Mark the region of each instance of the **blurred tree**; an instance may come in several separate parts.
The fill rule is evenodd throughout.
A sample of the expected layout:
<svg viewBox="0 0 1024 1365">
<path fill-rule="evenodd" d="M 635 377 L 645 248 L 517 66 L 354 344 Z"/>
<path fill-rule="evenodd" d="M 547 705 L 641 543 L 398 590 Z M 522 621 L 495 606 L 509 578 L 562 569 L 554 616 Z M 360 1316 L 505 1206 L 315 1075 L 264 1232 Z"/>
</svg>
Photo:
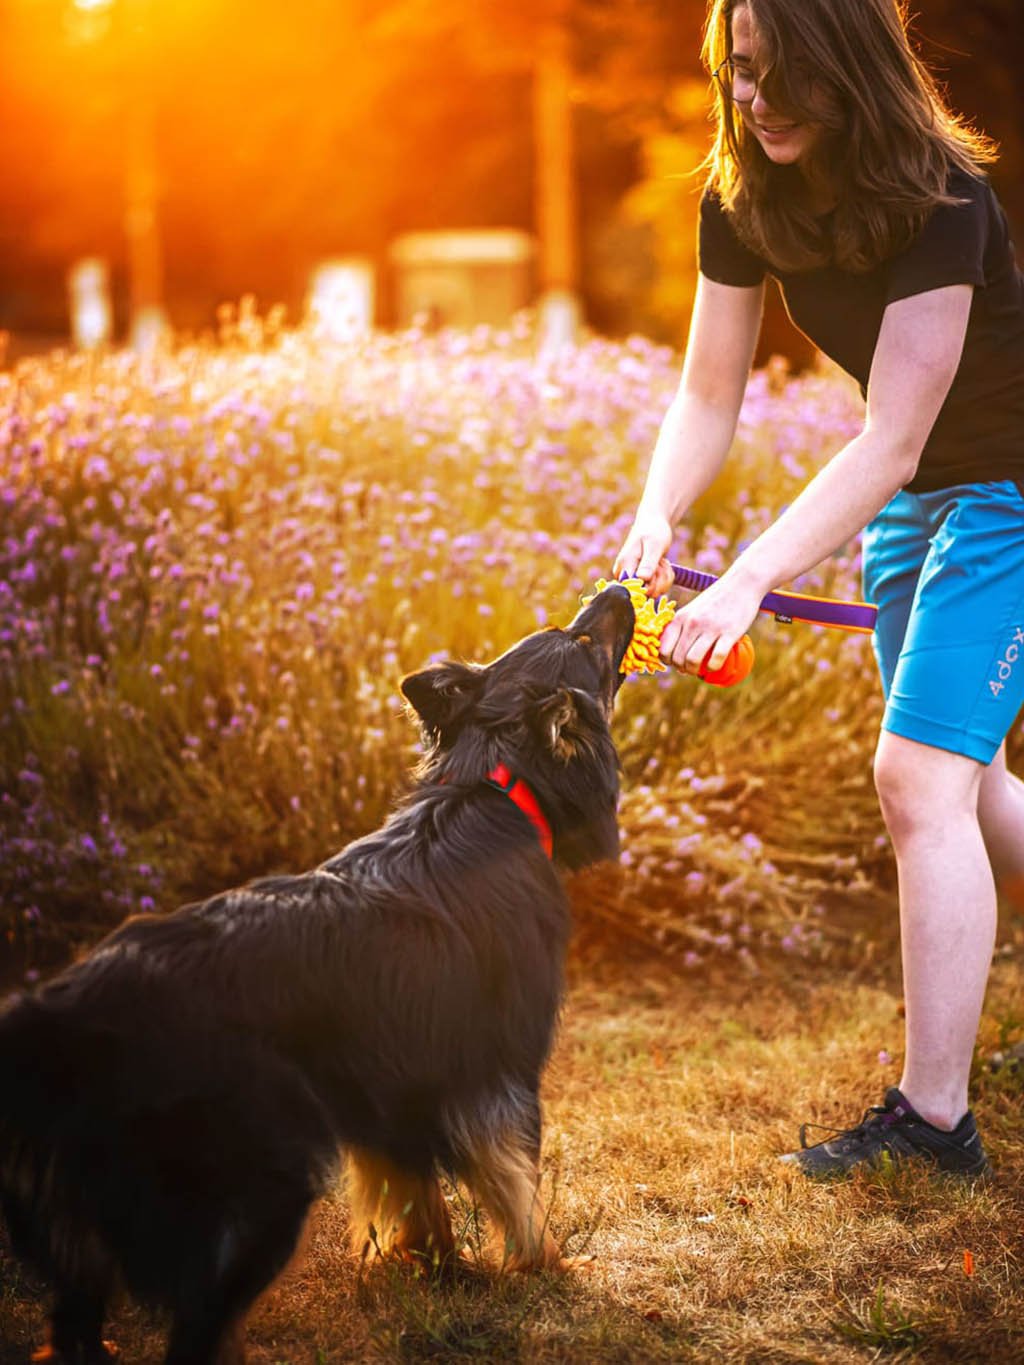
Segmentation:
<svg viewBox="0 0 1024 1365">
<path fill-rule="evenodd" d="M 532 229 L 535 222 L 530 76 L 542 23 L 553 13 L 547 0 L 305 0 L 288 8 L 272 0 L 179 0 L 153 7 L 158 58 L 152 80 L 161 221 L 171 313 L 178 325 L 206 325 L 218 301 L 249 291 L 299 310 L 311 265 L 327 255 L 360 253 L 383 265 L 389 240 L 408 228 L 509 225 Z M 692 176 L 707 147 L 707 83 L 698 63 L 704 0 L 565 0 L 574 71 L 570 92 L 579 202 L 580 277 L 591 321 L 613 332 L 639 328 L 680 343 L 693 281 L 693 233 L 699 181 Z M 77 255 L 104 254 L 124 279 L 123 182 L 126 105 L 110 34 L 99 15 L 76 14 L 70 0 L 0 0 L 0 40 L 6 57 L 0 116 L 9 135 L 0 144 L 0 326 L 64 324 L 64 269 Z M 1019 0 L 917 0 L 924 54 L 944 71 L 955 104 L 968 110 L 1004 147 L 993 180 L 1021 234 L 1024 230 L 1024 33 Z"/>
<path fill-rule="evenodd" d="M 186 0 L 155 9 L 154 38 L 161 56 L 153 78 L 161 216 L 173 317 L 189 327 L 210 321 L 217 301 L 254 289 L 265 299 L 300 306 L 311 264 L 327 255 L 359 251 L 381 262 L 389 239 L 406 227 L 529 224 L 529 128 L 524 112 L 528 95 L 524 76 L 474 69 L 453 32 L 458 16 L 412 33 L 387 20 L 387 10 L 360 0 L 310 0 L 289 9 L 269 0 Z M 0 270 L 0 324 L 9 325 L 34 312 L 36 325 L 54 325 L 63 308 L 63 271 L 70 260 L 85 253 L 106 255 L 123 273 L 122 178 L 125 102 L 109 32 L 78 26 L 68 0 L 2 0 L 0 34 L 14 79 L 0 88 L 0 117 L 21 134 L 0 144 L 0 222 L 8 224 Z M 45 308 L 33 301 L 45 284 Z"/>
<path fill-rule="evenodd" d="M 918 0 L 916 24 L 922 55 L 946 85 L 952 103 L 1000 144 L 1000 159 L 990 175 L 1008 214 L 1019 246 L 1018 257 L 1024 259 L 1024 55 L 1024 7 L 1019 0 L 974 0 L 967 6 L 960 0 Z"/>
</svg>

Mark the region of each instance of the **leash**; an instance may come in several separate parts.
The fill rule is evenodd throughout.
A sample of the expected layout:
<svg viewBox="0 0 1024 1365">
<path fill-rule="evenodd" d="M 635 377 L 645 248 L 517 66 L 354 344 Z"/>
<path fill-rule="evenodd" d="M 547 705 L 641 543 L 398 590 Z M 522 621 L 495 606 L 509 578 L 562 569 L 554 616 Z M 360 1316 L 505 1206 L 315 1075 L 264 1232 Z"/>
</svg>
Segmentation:
<svg viewBox="0 0 1024 1365">
<path fill-rule="evenodd" d="M 878 611 L 876 605 L 781 591 L 771 591 L 762 599 L 759 610 L 773 614 L 776 620 L 785 624 L 801 621 L 861 633 L 873 633 Z M 702 591 L 718 581 L 718 576 L 679 565 L 670 563 L 676 585 L 694 591 Z"/>
</svg>

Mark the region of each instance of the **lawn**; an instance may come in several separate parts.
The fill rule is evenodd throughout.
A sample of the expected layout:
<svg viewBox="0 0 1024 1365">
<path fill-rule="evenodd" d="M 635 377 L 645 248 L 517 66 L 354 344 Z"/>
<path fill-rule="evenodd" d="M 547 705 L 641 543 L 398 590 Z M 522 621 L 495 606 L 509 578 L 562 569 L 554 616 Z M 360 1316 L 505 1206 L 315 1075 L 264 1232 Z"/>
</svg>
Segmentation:
<svg viewBox="0 0 1024 1365">
<path fill-rule="evenodd" d="M 545 1184 L 553 1199 L 552 1225 L 571 1253 L 592 1253 L 594 1261 L 568 1277 L 506 1277 L 468 1272 L 457 1285 L 425 1283 L 391 1266 L 363 1274 L 347 1252 L 345 1202 L 341 1192 L 316 1208 L 304 1248 L 290 1272 L 257 1307 L 249 1325 L 250 1360 L 258 1365 L 377 1360 L 847 1362 L 911 1355 L 924 1361 L 1010 1361 L 1024 1357 L 1020 1251 L 1024 1229 L 1024 1084 L 1020 1075 L 978 1067 L 975 1109 L 997 1171 L 995 1180 L 977 1188 L 900 1171 L 829 1187 L 811 1184 L 778 1163 L 776 1154 L 795 1145 L 799 1122 L 849 1123 L 899 1075 L 899 993 L 889 970 L 856 968 L 770 972 L 747 986 L 666 970 L 662 961 L 638 956 L 615 967 L 576 960 L 560 1038 L 546 1080 Z M 41 1298 L 5 1262 L 0 1325 L 1 1365 L 23 1361 L 44 1330 Z M 984 1055 L 1017 1030 L 1024 974 L 1019 956 L 1002 955 L 994 969 L 980 1044 Z M 125 1304 L 111 1325 L 127 1361 L 159 1361 L 161 1338 L 145 1315 Z M 464 1198 L 452 1191 L 456 1226 L 464 1229 L 471 1264 L 496 1263 Z M 885 959 L 894 945 L 878 924 Z"/>
</svg>

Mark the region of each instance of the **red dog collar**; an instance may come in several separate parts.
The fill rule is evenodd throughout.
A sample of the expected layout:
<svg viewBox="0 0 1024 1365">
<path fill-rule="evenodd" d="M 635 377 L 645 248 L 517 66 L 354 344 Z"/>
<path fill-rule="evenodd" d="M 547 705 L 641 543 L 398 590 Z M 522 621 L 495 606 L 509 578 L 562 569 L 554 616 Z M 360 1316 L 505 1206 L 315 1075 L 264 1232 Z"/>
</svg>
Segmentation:
<svg viewBox="0 0 1024 1365">
<path fill-rule="evenodd" d="M 541 809 L 533 792 L 523 780 L 513 777 L 506 765 L 500 762 L 488 774 L 485 780 L 512 800 L 534 825 L 543 848 L 549 859 L 553 857 L 553 840 L 550 826 Z"/>
</svg>

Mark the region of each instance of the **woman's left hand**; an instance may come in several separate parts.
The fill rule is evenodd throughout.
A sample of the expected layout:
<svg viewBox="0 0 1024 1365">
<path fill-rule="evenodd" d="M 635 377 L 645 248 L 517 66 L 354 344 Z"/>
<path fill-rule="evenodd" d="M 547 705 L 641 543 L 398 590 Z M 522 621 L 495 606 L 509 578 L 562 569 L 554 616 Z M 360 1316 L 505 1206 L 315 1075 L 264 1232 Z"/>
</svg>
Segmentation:
<svg viewBox="0 0 1024 1365">
<path fill-rule="evenodd" d="M 678 608 L 674 617 L 662 634 L 659 653 L 662 660 L 682 672 L 696 675 L 707 660 L 709 669 L 721 668 L 733 646 L 749 628 L 756 616 L 764 593 L 758 587 L 737 584 L 727 574 L 684 606 Z"/>
</svg>

